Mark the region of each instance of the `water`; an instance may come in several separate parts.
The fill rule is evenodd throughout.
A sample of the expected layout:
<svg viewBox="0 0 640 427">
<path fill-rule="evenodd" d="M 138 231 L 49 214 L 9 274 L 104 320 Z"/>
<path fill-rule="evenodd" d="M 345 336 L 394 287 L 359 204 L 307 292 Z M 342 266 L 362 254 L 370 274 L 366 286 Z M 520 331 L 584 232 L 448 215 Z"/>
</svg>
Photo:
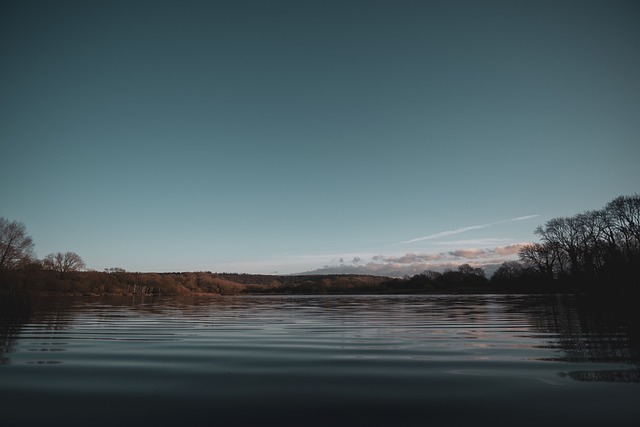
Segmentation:
<svg viewBox="0 0 640 427">
<path fill-rule="evenodd" d="M 407 426 L 488 424 L 505 425 L 637 425 L 640 420 L 640 325 L 634 316 L 572 297 L 558 296 L 245 296 L 208 298 L 135 300 L 102 300 L 72 299 L 5 302 L 0 320 L 0 422 L 3 426 L 56 425 L 78 426 L 147 425 Z"/>
</svg>

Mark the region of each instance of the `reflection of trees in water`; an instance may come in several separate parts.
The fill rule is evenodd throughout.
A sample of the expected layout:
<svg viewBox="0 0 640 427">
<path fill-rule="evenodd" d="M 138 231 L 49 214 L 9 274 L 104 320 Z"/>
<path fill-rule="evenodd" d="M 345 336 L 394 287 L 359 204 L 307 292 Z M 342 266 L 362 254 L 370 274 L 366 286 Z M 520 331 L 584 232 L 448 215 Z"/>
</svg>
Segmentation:
<svg viewBox="0 0 640 427">
<path fill-rule="evenodd" d="M 1 294 L 0 303 L 0 363 L 5 364 L 11 363 L 9 354 L 15 351 L 15 345 L 20 335 L 27 324 L 38 324 L 41 329 L 55 331 L 69 329 L 73 318 L 71 301 L 63 298 L 59 299 L 42 298 L 31 299 L 26 294 L 15 291 Z M 58 346 L 62 343 L 38 342 L 36 347 L 29 349 L 33 351 L 62 351 Z M 58 363 L 52 361 L 36 362 L 39 363 Z"/>
<path fill-rule="evenodd" d="M 5 364 L 9 363 L 9 359 L 5 354 L 13 352 L 15 343 L 19 335 L 23 325 L 27 322 L 30 316 L 30 306 L 28 298 L 24 295 L 13 292 L 0 293 L 0 364 Z"/>
<path fill-rule="evenodd" d="M 528 301 L 524 300 L 519 308 L 529 314 L 534 327 L 543 333 L 550 335 L 549 347 L 562 350 L 565 355 L 554 360 L 582 363 L 612 363 L 629 365 L 627 369 L 588 370 L 574 371 L 560 374 L 582 381 L 640 382 L 640 317 L 629 303 L 609 300 L 592 296 L 574 296 L 560 295 L 553 297 L 533 298 Z"/>
</svg>

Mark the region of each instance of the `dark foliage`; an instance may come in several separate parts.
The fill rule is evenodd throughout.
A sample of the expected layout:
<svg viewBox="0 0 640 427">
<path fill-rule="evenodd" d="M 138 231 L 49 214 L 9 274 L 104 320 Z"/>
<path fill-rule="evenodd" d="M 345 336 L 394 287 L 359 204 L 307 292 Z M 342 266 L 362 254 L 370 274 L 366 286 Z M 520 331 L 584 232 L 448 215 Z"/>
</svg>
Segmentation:
<svg viewBox="0 0 640 427">
<path fill-rule="evenodd" d="M 630 292 L 639 284 L 640 270 L 640 195 L 620 196 L 609 203 L 601 210 L 589 211 L 570 217 L 553 218 L 534 231 L 540 238 L 541 242 L 525 246 L 520 253 L 521 263 L 504 263 L 496 272 L 491 280 L 492 285 L 499 289 L 513 289 L 536 290 L 546 292 L 605 292 L 609 293 Z"/>
</svg>

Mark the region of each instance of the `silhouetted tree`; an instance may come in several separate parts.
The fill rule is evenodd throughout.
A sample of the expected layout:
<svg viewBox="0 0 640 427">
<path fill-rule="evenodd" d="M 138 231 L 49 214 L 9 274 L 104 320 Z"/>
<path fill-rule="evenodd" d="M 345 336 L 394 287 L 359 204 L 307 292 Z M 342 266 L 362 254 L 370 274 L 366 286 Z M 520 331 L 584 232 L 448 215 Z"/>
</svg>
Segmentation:
<svg viewBox="0 0 640 427">
<path fill-rule="evenodd" d="M 483 285 L 487 283 L 488 281 L 482 268 L 475 268 L 468 264 L 462 264 L 455 270 L 446 270 L 440 274 L 431 274 L 434 282 L 439 290 L 456 290 L 463 287 Z"/>
<path fill-rule="evenodd" d="M 581 285 L 607 282 L 612 286 L 627 286 L 632 283 L 638 283 L 640 272 L 640 195 L 618 197 L 609 203 L 601 210 L 589 211 L 570 217 L 550 219 L 544 226 L 538 227 L 534 232 L 540 236 L 541 243 L 531 244 L 522 248 L 519 255 L 525 264 L 535 269 L 549 279 L 571 280 L 574 284 Z"/>
<path fill-rule="evenodd" d="M 34 244 L 30 236 L 27 234 L 25 224 L 14 221 L 9 221 L 3 217 L 0 217 L 0 272 L 4 270 L 17 268 L 28 263 L 33 257 L 33 250 Z"/>
<path fill-rule="evenodd" d="M 60 252 L 47 255 L 43 262 L 44 268 L 56 272 L 60 279 L 65 278 L 70 273 L 78 271 L 85 267 L 85 263 L 79 255 L 73 252 L 67 252 L 63 253 Z"/>
<path fill-rule="evenodd" d="M 427 280 L 428 281 L 432 283 L 436 282 L 442 275 L 442 273 L 437 271 L 431 270 L 427 270 L 422 273 L 426 278 Z"/>
<path fill-rule="evenodd" d="M 462 275 L 462 280 L 465 284 L 476 285 L 485 285 L 488 281 L 485 275 L 484 269 L 480 267 L 473 267 L 468 264 L 463 264 L 458 267 L 458 273 Z"/>
<path fill-rule="evenodd" d="M 472 267 L 471 265 L 467 264 L 463 264 L 458 267 L 458 272 L 464 275 L 464 276 L 473 277 L 480 277 L 484 278 L 485 274 L 483 269 L 479 267 Z"/>
<path fill-rule="evenodd" d="M 623 255 L 629 258 L 634 258 L 640 251 L 640 196 L 637 195 L 633 196 L 620 196 L 609 203 L 605 208 L 609 215 L 610 225 L 617 238 L 619 246 L 622 251 Z"/>
<path fill-rule="evenodd" d="M 546 286 L 549 282 L 538 270 L 529 266 L 525 263 L 517 261 L 504 261 L 494 273 L 490 280 L 491 284 L 495 286 L 496 289 L 519 292 L 524 291 L 534 291 L 542 292 L 554 289 Z"/>
<path fill-rule="evenodd" d="M 525 265 L 538 271 L 541 275 L 547 279 L 554 279 L 567 273 L 566 266 L 568 262 L 566 255 L 559 249 L 558 245 L 548 242 L 540 244 L 536 243 L 530 244 L 522 247 L 519 254 L 521 259 Z"/>
<path fill-rule="evenodd" d="M 494 273 L 491 278 L 492 281 L 511 281 L 520 279 L 524 275 L 525 271 L 525 266 L 519 262 L 515 261 L 507 261 L 502 263 L 498 269 Z"/>
</svg>

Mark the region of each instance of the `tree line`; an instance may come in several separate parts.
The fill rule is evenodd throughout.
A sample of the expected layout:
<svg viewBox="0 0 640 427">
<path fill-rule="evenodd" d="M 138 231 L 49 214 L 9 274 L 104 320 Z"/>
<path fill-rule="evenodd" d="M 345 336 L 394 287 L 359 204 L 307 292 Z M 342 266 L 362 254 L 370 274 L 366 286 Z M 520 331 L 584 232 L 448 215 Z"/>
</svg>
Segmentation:
<svg viewBox="0 0 640 427">
<path fill-rule="evenodd" d="M 63 279 L 70 274 L 85 268 L 85 264 L 81 257 L 74 252 L 58 252 L 49 254 L 44 259 L 39 260 L 35 257 L 34 250 L 35 245 L 31 237 L 29 236 L 23 223 L 16 221 L 10 221 L 3 217 L 0 217 L 0 282 L 2 282 L 9 270 L 27 270 L 42 269 L 54 272 L 59 279 Z"/>
<path fill-rule="evenodd" d="M 569 217 L 553 218 L 535 229 L 535 234 L 539 236 L 540 242 L 527 245 L 520 250 L 520 262 L 511 262 L 503 264 L 492 277 L 493 282 L 516 283 L 534 282 L 541 286 L 546 286 L 550 289 L 561 289 L 582 291 L 630 289 L 639 283 L 640 271 L 640 195 L 617 197 L 600 210 L 591 210 Z"/>
<path fill-rule="evenodd" d="M 81 257 L 73 252 L 59 252 L 50 254 L 40 261 L 34 255 L 34 245 L 23 224 L 0 217 L 0 284 L 15 286 L 38 292 L 96 294 L 136 294 L 175 295 L 201 293 L 233 294 L 242 293 L 357 293 L 470 292 L 586 292 L 599 291 L 614 292 L 631 290 L 640 283 L 640 195 L 618 197 L 599 210 L 589 211 L 569 217 L 553 218 L 534 230 L 541 241 L 524 246 L 519 253 L 519 261 L 505 261 L 488 280 L 483 269 L 465 264 L 455 270 L 429 271 L 401 279 L 356 275 L 282 276 L 200 272 L 190 273 L 131 273 L 119 268 L 106 268 L 104 272 L 84 271 L 85 265 Z"/>
</svg>

